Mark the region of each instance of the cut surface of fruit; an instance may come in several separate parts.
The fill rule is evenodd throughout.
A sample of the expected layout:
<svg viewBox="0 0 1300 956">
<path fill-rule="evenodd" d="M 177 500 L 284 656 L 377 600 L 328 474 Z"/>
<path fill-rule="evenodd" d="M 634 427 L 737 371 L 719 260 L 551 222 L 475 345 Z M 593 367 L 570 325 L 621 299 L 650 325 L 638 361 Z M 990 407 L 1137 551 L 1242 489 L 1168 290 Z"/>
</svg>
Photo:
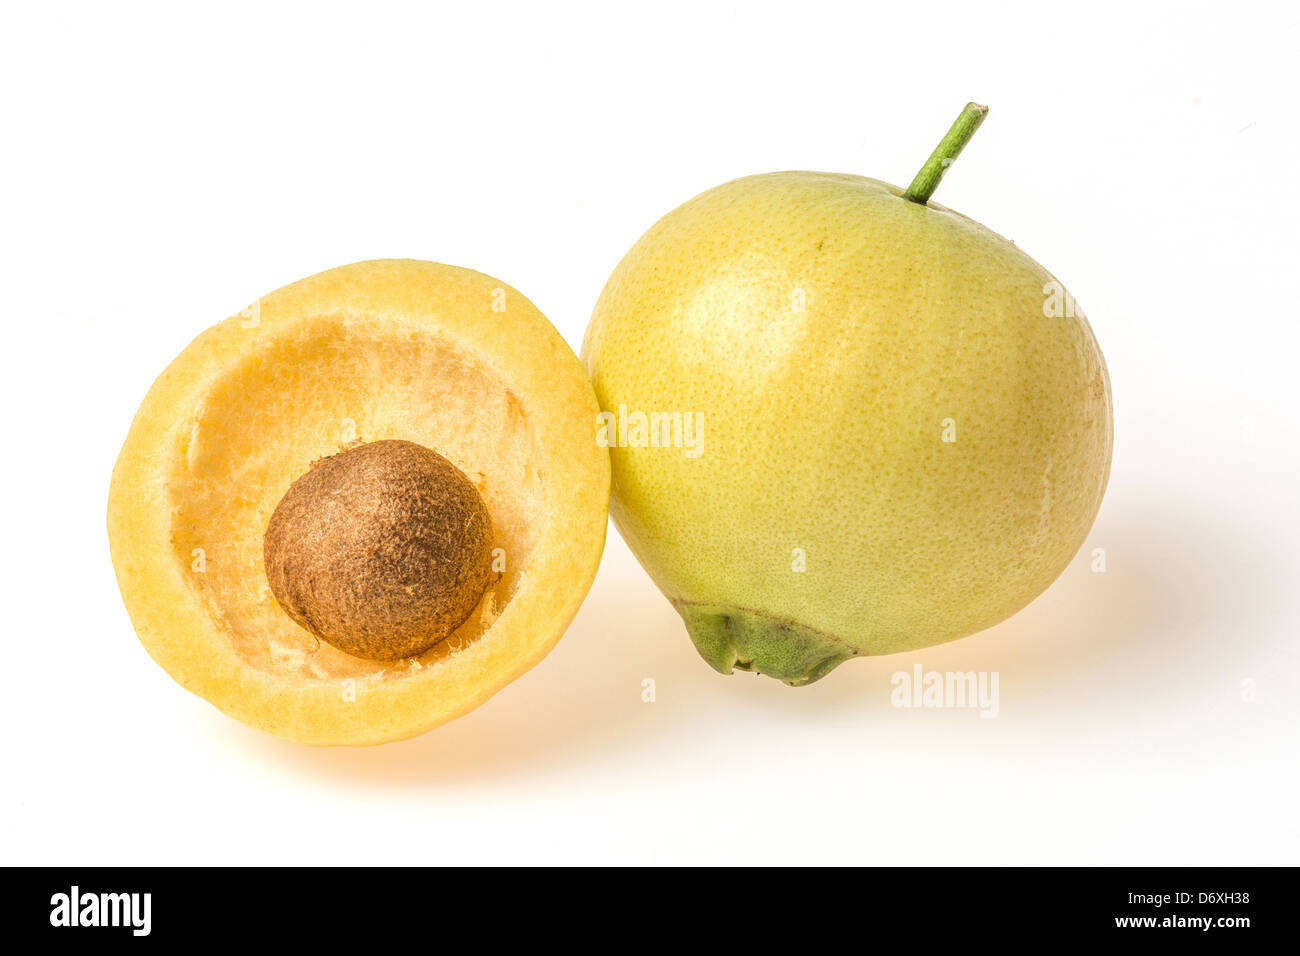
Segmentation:
<svg viewBox="0 0 1300 956">
<path fill-rule="evenodd" d="M 411 736 L 471 709 L 538 661 L 561 636 L 591 585 L 603 545 L 609 479 L 607 453 L 593 441 L 594 396 L 579 363 L 557 332 L 526 298 L 497 280 L 469 270 L 413 260 L 378 260 L 330 270 L 279 290 L 196 338 L 159 378 L 141 405 L 115 468 L 109 501 L 109 533 L 118 580 L 131 618 L 147 650 L 177 681 L 242 721 L 289 739 L 312 743 L 371 743 Z M 444 457 L 469 478 L 490 512 L 498 576 L 469 617 L 450 637 L 420 655 L 395 661 L 362 660 L 321 641 L 290 617 L 271 593 L 264 564 L 262 538 L 275 507 L 312 463 L 361 444 L 391 439 L 414 442 Z"/>
</svg>

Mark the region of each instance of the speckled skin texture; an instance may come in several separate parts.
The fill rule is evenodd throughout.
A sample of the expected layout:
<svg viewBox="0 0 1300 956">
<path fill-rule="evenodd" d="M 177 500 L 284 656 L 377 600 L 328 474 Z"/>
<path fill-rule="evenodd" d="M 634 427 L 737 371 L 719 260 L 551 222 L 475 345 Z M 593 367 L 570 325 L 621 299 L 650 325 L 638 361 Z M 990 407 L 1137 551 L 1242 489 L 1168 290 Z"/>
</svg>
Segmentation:
<svg viewBox="0 0 1300 956">
<path fill-rule="evenodd" d="M 468 477 L 438 453 L 409 441 L 386 440 L 361 445 L 318 461 L 292 485 L 273 513 L 263 542 L 267 579 L 278 602 L 295 621 L 317 636 L 349 654 L 371 660 L 391 660 L 418 655 L 449 636 L 476 608 L 491 578 L 492 525 L 487 507 Z"/>
<path fill-rule="evenodd" d="M 596 305 L 582 351 L 603 410 L 703 412 L 703 452 L 693 459 L 677 448 L 613 447 L 613 520 L 644 566 L 688 621 L 709 663 L 726 672 L 734 664 L 762 671 L 768 655 L 778 677 L 801 684 L 854 654 L 882 654 L 924 647 L 982 630 L 1010 616 L 1044 590 L 1075 555 L 1096 516 L 1106 486 L 1113 442 L 1107 367 L 1085 317 L 1045 315 L 1051 275 L 1011 243 L 975 222 L 933 203 L 910 203 L 891 185 L 856 176 L 787 171 L 736 180 L 699 195 L 656 223 L 617 266 Z M 779 647 L 781 631 L 824 643 L 820 659 Z"/>
</svg>

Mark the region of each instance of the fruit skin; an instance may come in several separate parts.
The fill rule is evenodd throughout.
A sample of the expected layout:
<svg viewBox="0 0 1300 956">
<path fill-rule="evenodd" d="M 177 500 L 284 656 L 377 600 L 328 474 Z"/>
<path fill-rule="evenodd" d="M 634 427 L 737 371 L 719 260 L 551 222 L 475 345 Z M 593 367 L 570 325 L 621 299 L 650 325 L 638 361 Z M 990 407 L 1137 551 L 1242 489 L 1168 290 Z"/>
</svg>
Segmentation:
<svg viewBox="0 0 1300 956">
<path fill-rule="evenodd" d="M 379 260 L 340 267 L 288 285 L 198 336 L 165 370 L 142 400 L 114 469 L 108 500 L 109 547 L 124 602 L 143 647 L 178 683 L 250 726 L 299 743 L 363 745 L 407 738 L 464 714 L 539 662 L 560 638 L 590 588 L 603 550 L 609 481 L 608 455 L 592 439 L 595 399 L 583 368 L 556 330 L 525 297 L 497 279 L 470 270 L 417 260 Z M 402 438 L 434 448 L 479 482 L 508 565 L 502 581 L 473 615 L 474 632 L 448 640 L 401 667 L 354 658 L 313 639 L 277 605 L 264 576 L 261 537 L 274 507 L 311 461 L 340 450 L 339 421 L 352 416 L 360 439 Z M 465 394 L 466 383 L 494 383 L 488 392 Z M 196 573 L 192 553 L 204 548 L 204 573 Z M 479 459 L 512 466 L 481 473 Z"/>
<path fill-rule="evenodd" d="M 738 665 L 799 685 L 818 679 L 847 657 L 908 651 L 969 635 L 1009 617 L 1048 587 L 1076 553 L 1096 516 L 1108 478 L 1112 444 L 1110 387 L 1102 354 L 1082 312 L 1050 317 L 1044 303 L 1064 292 L 1051 274 L 1002 237 L 939 204 L 910 202 L 893 185 L 853 175 L 793 171 L 745 177 L 707 191 L 665 216 L 641 238 L 618 265 L 597 302 L 582 350 L 602 410 L 703 412 L 703 453 L 693 458 L 672 447 L 612 447 L 612 517 L 634 553 L 681 614 L 706 661 L 725 674 Z"/>
</svg>

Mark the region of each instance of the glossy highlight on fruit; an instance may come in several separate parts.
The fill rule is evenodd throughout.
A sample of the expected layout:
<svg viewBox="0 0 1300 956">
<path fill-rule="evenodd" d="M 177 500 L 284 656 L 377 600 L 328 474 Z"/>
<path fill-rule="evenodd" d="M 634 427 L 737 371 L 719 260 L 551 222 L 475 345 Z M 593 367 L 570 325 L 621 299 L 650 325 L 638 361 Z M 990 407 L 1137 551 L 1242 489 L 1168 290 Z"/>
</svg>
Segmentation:
<svg viewBox="0 0 1300 956">
<path fill-rule="evenodd" d="M 623 414 L 699 416 L 704 452 L 693 457 L 672 441 L 612 443 L 612 516 L 623 537 L 683 618 L 699 651 L 716 670 L 751 669 L 797 685 L 814 682 L 847 658 L 917 649 L 977 632 L 1009 617 L 1046 589 L 1079 549 L 1098 511 L 1108 478 L 1112 443 L 1111 399 L 1106 365 L 1088 322 L 1059 281 L 1011 242 L 961 214 L 929 201 L 929 195 L 985 114 L 972 103 L 908 190 L 856 175 L 795 171 L 745 177 L 708 190 L 663 217 L 633 246 L 610 277 L 595 307 L 582 350 L 602 409 Z"/>
<path fill-rule="evenodd" d="M 526 298 L 497 279 L 465 269 L 414 260 L 380 260 L 336 268 L 282 288 L 197 337 L 154 383 L 136 415 L 115 467 L 109 496 L 108 527 L 114 566 L 127 610 L 145 648 L 179 683 L 249 725 L 301 743 L 369 744 L 409 737 L 469 711 L 538 662 L 558 640 L 582 602 L 596 571 L 605 538 L 609 456 L 591 438 L 596 404 L 582 366 L 549 322 Z M 395 660 L 368 660 L 321 640 L 277 602 L 267 575 L 265 536 L 274 511 L 314 464 L 374 453 L 388 442 L 408 442 L 441 456 L 471 484 L 490 518 L 493 574 L 465 620 L 430 648 Z M 379 487 L 352 489 L 356 500 L 394 515 L 434 520 L 432 510 L 397 503 Z M 471 573 L 478 574 L 484 541 L 475 541 Z M 416 599 L 411 606 L 424 615 L 431 606 Z M 327 520 L 320 532 L 341 533 Z"/>
</svg>

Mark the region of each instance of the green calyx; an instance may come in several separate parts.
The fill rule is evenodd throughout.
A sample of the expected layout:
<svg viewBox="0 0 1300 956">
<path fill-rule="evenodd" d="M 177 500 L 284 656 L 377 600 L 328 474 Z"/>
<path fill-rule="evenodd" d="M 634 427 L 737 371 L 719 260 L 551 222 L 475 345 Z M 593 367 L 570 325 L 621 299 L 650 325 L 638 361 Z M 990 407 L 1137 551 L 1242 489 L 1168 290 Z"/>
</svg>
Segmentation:
<svg viewBox="0 0 1300 956">
<path fill-rule="evenodd" d="M 857 655 L 858 651 L 838 638 L 791 621 L 775 618 L 752 610 L 722 605 L 708 605 L 674 601 L 701 656 L 718 672 L 730 675 L 734 667 L 774 677 L 792 686 L 802 686 L 817 681 L 845 660 Z"/>
</svg>

